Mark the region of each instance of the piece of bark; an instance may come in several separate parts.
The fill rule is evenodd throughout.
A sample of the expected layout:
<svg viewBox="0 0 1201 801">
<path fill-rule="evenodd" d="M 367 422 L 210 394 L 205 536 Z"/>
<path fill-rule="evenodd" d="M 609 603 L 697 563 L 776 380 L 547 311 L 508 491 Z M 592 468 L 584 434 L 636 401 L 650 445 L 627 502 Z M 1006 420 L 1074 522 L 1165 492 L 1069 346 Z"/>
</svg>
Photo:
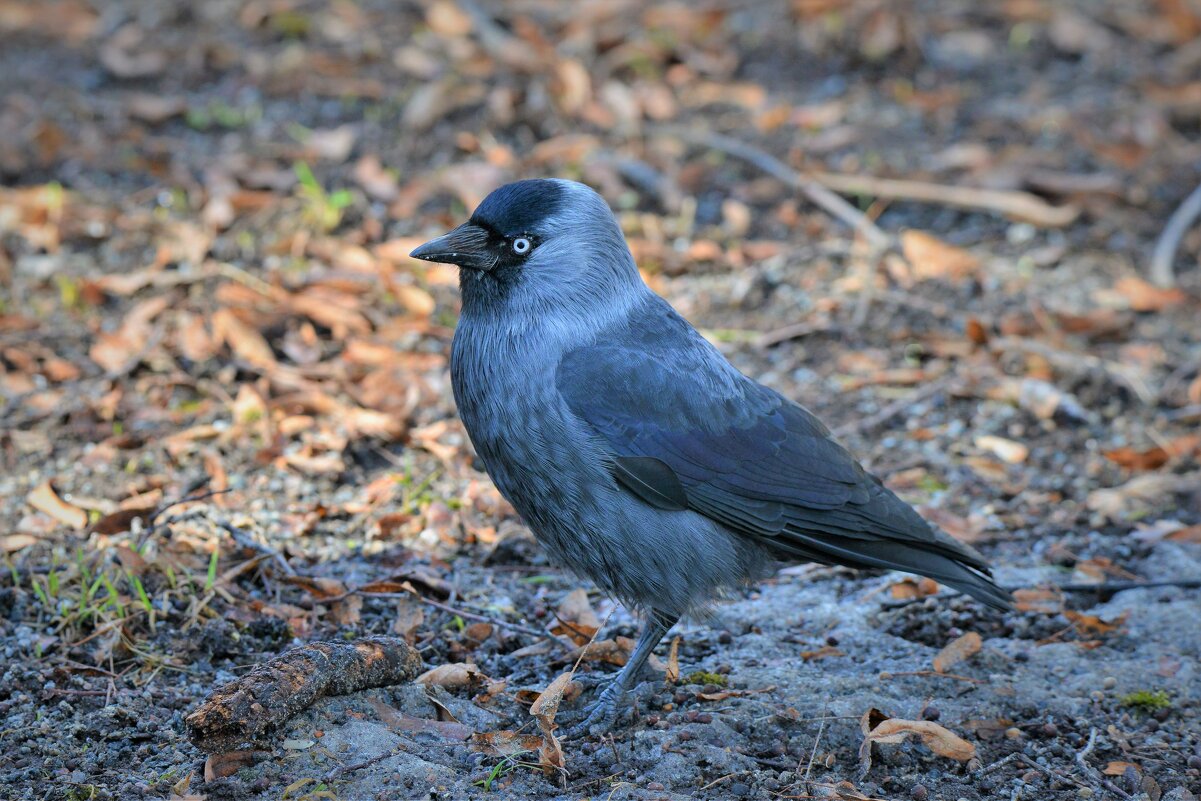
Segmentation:
<svg viewBox="0 0 1201 801">
<path fill-rule="evenodd" d="M 397 684 L 410 680 L 422 671 L 423 664 L 419 653 L 403 639 L 392 637 L 373 637 L 351 642 L 315 642 L 288 651 L 254 668 L 243 677 L 216 690 L 185 720 L 189 738 L 196 746 L 207 752 L 228 751 L 239 744 L 261 738 L 322 697 L 349 694 L 360 690 Z"/>
</svg>

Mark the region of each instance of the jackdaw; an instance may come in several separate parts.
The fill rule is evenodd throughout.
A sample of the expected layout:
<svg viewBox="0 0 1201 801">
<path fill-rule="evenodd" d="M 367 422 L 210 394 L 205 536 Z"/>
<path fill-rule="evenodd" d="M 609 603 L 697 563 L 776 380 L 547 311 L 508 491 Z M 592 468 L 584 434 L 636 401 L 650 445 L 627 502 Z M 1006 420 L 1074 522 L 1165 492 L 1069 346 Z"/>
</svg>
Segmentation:
<svg viewBox="0 0 1201 801">
<path fill-rule="evenodd" d="M 1010 607 L 1009 596 L 993 582 L 981 554 L 933 527 L 857 463 L 815 416 L 794 402 L 741 374 L 679 314 L 643 282 L 614 215 L 604 200 L 585 184 L 543 178 L 510 183 L 488 194 L 466 223 L 412 251 L 413 258 L 458 265 L 463 309 L 452 341 L 452 389 L 466 430 L 490 476 L 552 557 L 643 614 L 646 620 L 628 663 L 592 704 L 576 734 L 609 725 L 652 651 L 681 616 L 701 612 L 725 591 L 766 576 L 779 562 L 810 562 L 907 571 L 937 580 L 1000 610 Z"/>
</svg>

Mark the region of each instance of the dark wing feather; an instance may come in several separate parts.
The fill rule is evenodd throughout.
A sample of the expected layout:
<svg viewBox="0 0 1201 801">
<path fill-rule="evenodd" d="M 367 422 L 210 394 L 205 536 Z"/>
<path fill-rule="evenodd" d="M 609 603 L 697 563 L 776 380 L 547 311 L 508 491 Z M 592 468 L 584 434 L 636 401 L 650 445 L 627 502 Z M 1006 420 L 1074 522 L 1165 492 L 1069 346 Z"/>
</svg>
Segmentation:
<svg viewBox="0 0 1201 801">
<path fill-rule="evenodd" d="M 557 386 L 571 411 L 589 424 L 611 448 L 613 473 L 621 485 L 646 502 L 662 509 L 690 508 L 746 535 L 757 537 L 776 552 L 799 559 L 874 568 L 900 569 L 934 578 L 1001 609 L 1009 606 L 1008 596 L 989 579 L 987 565 L 977 552 L 928 525 L 916 512 L 866 472 L 809 411 L 741 375 L 673 312 L 659 310 L 637 335 L 625 334 L 567 354 L 557 369 Z"/>
</svg>

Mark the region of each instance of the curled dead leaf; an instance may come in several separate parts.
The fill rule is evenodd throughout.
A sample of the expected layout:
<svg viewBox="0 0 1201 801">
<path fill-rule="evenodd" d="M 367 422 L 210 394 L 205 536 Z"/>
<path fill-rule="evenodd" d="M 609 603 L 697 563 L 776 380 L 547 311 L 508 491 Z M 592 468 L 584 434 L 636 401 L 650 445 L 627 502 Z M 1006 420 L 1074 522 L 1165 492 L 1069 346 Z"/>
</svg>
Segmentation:
<svg viewBox="0 0 1201 801">
<path fill-rule="evenodd" d="M 897 744 L 911 737 L 916 737 L 937 755 L 964 762 L 974 758 L 976 751 L 975 746 L 944 727 L 932 721 L 922 720 L 918 721 L 892 718 L 872 707 L 861 717 L 860 725 L 864 738 L 860 751 L 861 772 L 865 774 L 871 767 L 871 746 L 875 743 Z"/>
<path fill-rule="evenodd" d="M 530 713 L 535 719 L 542 733 L 542 743 L 539 748 L 539 763 L 547 776 L 557 773 L 561 776 L 565 776 L 565 762 L 560 744 L 554 734 L 556 727 L 555 718 L 565 691 L 574 677 L 571 670 L 557 677 L 530 707 Z"/>
</svg>

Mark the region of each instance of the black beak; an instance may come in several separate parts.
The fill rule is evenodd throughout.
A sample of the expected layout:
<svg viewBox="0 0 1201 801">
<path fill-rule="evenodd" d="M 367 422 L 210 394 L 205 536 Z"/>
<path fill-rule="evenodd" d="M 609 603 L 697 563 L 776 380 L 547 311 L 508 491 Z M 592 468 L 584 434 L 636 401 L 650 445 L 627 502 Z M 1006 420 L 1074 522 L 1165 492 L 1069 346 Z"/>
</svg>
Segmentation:
<svg viewBox="0 0 1201 801">
<path fill-rule="evenodd" d="M 496 258 L 489 246 L 489 232 L 483 228 L 469 222 L 463 224 L 444 235 L 423 244 L 410 253 L 411 257 L 433 262 L 453 264 L 463 268 L 486 272 L 495 266 Z"/>
</svg>

